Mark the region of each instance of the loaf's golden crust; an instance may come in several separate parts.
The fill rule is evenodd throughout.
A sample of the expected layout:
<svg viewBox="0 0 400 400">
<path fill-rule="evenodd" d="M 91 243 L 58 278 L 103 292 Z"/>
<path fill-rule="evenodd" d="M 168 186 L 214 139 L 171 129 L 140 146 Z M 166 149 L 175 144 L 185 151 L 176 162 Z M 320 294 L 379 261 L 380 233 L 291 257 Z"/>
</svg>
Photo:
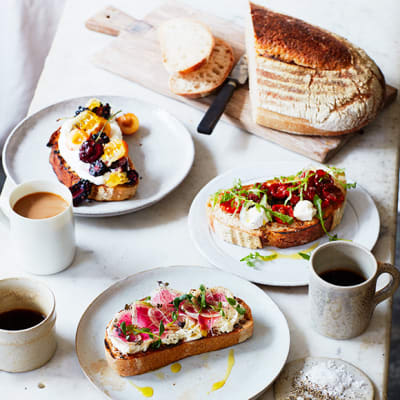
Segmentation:
<svg viewBox="0 0 400 400">
<path fill-rule="evenodd" d="M 51 146 L 49 161 L 59 181 L 68 187 L 70 187 L 79 182 L 81 178 L 73 171 L 60 154 L 58 145 L 58 141 L 60 133 L 60 127 L 52 135 L 49 141 L 49 146 Z M 120 185 L 113 187 L 109 187 L 105 185 L 97 185 L 93 184 L 88 198 L 97 201 L 122 201 L 133 197 L 136 193 L 139 181 L 135 185 L 129 184 Z M 128 161 L 131 169 L 135 168 L 129 157 Z"/>
<path fill-rule="evenodd" d="M 299 134 L 327 136 L 341 135 L 357 131 L 367 125 L 377 114 L 384 104 L 385 90 L 385 80 L 380 70 L 371 58 L 361 49 L 339 36 L 291 17 L 276 13 L 262 7 L 250 3 L 246 33 L 246 45 L 249 68 L 249 86 L 252 110 L 254 121 L 258 124 L 282 131 Z"/>
<path fill-rule="evenodd" d="M 331 70 L 345 68 L 351 64 L 351 55 L 347 47 L 334 36 L 318 27 L 309 24 L 301 20 L 285 15 L 277 13 L 263 7 L 250 3 L 250 10 L 254 28 L 257 45 L 257 50 L 259 54 L 265 57 L 272 57 L 285 62 L 295 64 L 306 67 L 324 70 Z"/>
<path fill-rule="evenodd" d="M 244 322 L 231 332 L 214 336 L 210 335 L 204 338 L 187 342 L 182 342 L 175 345 L 164 346 L 159 349 L 150 349 L 145 352 L 141 352 L 133 354 L 122 354 L 113 346 L 106 333 L 105 342 L 105 351 L 106 359 L 110 367 L 114 369 L 120 376 L 128 376 L 139 375 L 162 367 L 187 357 L 225 348 L 243 342 L 252 336 L 254 324 L 250 308 L 243 300 L 236 298 L 240 305 L 246 309 Z"/>
</svg>

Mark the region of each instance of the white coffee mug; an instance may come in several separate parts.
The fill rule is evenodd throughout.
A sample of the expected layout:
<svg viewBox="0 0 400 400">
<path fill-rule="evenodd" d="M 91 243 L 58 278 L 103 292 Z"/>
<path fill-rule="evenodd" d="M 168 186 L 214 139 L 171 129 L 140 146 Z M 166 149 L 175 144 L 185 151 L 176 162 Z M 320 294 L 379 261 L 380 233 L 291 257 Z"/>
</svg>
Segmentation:
<svg viewBox="0 0 400 400">
<path fill-rule="evenodd" d="M 21 372 L 35 369 L 45 364 L 53 355 L 56 349 L 55 320 L 56 322 L 55 301 L 52 291 L 47 286 L 40 282 L 29 278 L 9 278 L 0 280 L 0 313 L 6 312 L 17 309 L 25 309 L 38 311 L 46 318 L 38 324 L 26 329 L 18 330 L 10 330 L 0 329 L 0 370 L 11 372 Z"/>
<path fill-rule="evenodd" d="M 15 187 L 10 193 L 3 206 L 3 210 L 9 221 L 11 237 L 16 257 L 19 261 L 23 269 L 34 274 L 45 275 L 57 273 L 65 269 L 72 263 L 75 253 L 75 244 L 74 223 L 72 207 L 72 196 L 69 189 L 60 183 L 40 180 L 36 180 L 23 183 Z M 52 217 L 41 219 L 33 219 L 24 217 L 15 212 L 13 208 L 18 200 L 27 195 L 39 192 L 49 192 L 60 196 L 69 204 L 64 211 Z"/>
</svg>

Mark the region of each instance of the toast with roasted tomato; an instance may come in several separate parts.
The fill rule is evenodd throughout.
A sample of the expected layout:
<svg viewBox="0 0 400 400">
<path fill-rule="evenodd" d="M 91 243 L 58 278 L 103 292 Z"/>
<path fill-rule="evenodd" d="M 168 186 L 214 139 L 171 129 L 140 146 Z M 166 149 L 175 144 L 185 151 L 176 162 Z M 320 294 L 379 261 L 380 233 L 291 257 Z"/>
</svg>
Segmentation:
<svg viewBox="0 0 400 400">
<path fill-rule="evenodd" d="M 317 168 L 303 170 L 292 176 L 281 177 L 243 186 L 239 180 L 232 188 L 221 190 L 210 196 L 206 206 L 209 225 L 216 235 L 225 241 L 244 247 L 255 249 L 270 246 L 281 248 L 287 248 L 305 244 L 315 240 L 332 231 L 341 221 L 346 201 L 347 186 L 344 170 L 333 167 L 325 170 Z"/>
</svg>

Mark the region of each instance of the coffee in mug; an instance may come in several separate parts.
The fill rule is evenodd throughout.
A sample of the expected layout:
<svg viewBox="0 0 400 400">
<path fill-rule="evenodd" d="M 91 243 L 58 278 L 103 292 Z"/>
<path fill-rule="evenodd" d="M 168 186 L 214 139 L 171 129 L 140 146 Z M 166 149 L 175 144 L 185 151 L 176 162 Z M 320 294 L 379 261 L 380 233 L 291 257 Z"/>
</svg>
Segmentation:
<svg viewBox="0 0 400 400">
<path fill-rule="evenodd" d="M 370 251 L 362 246 L 353 242 L 341 241 L 336 241 L 323 244 L 315 249 L 310 259 L 309 300 L 310 317 L 313 328 L 322 335 L 338 339 L 348 339 L 358 336 L 366 330 L 369 324 L 376 305 L 393 295 L 400 283 L 400 272 L 392 265 L 378 262 Z M 377 291 L 376 286 L 378 277 L 385 272 L 391 276 L 390 282 L 383 288 Z"/>
<path fill-rule="evenodd" d="M 23 183 L 15 187 L 8 196 L 8 205 L 4 209 L 5 213 L 8 218 L 10 227 L 10 235 L 16 258 L 24 270 L 36 274 L 44 275 L 57 273 L 65 269 L 72 263 L 76 248 L 75 244 L 74 223 L 72 205 L 72 196 L 70 190 L 65 186 L 57 182 L 37 180 Z"/>
<path fill-rule="evenodd" d="M 55 193 L 47 192 L 37 192 L 35 193 L 31 193 L 17 200 L 13 208 L 16 213 L 26 218 L 35 219 L 44 219 L 53 217 L 63 212 L 68 206 L 68 202 L 63 198 Z"/>
</svg>

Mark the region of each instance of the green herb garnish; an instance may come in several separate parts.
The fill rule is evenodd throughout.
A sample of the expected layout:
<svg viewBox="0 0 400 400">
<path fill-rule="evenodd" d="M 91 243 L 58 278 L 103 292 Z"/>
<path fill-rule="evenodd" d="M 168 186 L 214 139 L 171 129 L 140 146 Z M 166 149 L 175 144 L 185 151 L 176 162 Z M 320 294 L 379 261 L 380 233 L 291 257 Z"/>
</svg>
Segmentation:
<svg viewBox="0 0 400 400">
<path fill-rule="evenodd" d="M 298 256 L 299 254 L 303 259 L 308 260 L 310 259 L 310 255 L 306 253 L 300 252 L 298 252 Z"/>
<path fill-rule="evenodd" d="M 240 259 L 240 262 L 246 262 L 246 264 L 250 267 L 255 267 L 255 262 L 258 261 L 270 261 L 276 258 L 277 258 L 278 254 L 274 254 L 263 256 L 260 253 L 256 252 L 255 253 L 251 253 L 247 256 Z"/>
</svg>

